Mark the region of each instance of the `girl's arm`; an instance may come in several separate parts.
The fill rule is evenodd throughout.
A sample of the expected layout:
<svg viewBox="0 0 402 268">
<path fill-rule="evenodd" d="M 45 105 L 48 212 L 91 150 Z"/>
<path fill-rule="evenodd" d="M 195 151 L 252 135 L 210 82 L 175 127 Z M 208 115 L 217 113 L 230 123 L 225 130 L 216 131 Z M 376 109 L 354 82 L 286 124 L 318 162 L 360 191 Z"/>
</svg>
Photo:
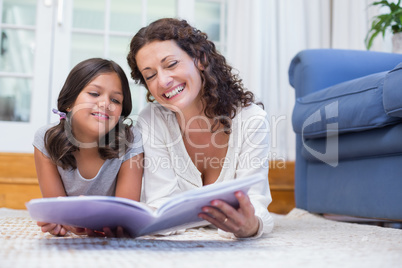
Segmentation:
<svg viewBox="0 0 402 268">
<path fill-rule="evenodd" d="M 35 165 L 39 184 L 42 195 L 45 198 L 49 197 L 53 197 L 66 196 L 66 193 L 58 171 L 56 166 L 51 160 L 35 147 L 34 152 Z"/>
<path fill-rule="evenodd" d="M 119 172 L 117 176 L 116 189 L 115 196 L 120 197 L 126 198 L 137 201 L 140 201 L 141 189 L 142 185 L 143 167 L 143 153 L 141 153 L 123 162 L 120 168 Z M 130 237 L 130 235 L 124 231 L 122 227 L 118 227 L 116 230 L 112 230 L 108 227 L 104 227 L 102 232 L 96 232 L 89 229 L 85 229 L 87 235 L 93 237 Z"/>
<path fill-rule="evenodd" d="M 56 166 L 51 160 L 35 147 L 34 152 L 35 165 L 39 184 L 42 195 L 44 198 L 51 197 L 66 196 L 65 190 Z M 49 223 L 41 222 L 37 222 L 37 225 L 41 227 L 42 232 L 48 232 L 54 235 L 65 235 L 69 229 L 68 228 L 58 224 Z"/>
<path fill-rule="evenodd" d="M 131 199 L 136 201 L 140 201 L 143 171 L 143 152 L 129 159 L 122 163 L 120 170 L 117 176 L 116 189 L 116 196 Z"/>
</svg>

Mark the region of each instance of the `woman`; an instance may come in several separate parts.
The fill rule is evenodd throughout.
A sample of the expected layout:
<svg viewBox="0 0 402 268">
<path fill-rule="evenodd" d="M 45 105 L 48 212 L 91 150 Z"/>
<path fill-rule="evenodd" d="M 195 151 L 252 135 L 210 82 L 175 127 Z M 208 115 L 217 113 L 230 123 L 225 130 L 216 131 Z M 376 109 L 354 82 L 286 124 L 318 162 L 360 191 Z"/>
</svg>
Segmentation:
<svg viewBox="0 0 402 268">
<path fill-rule="evenodd" d="M 169 19 L 158 20 L 143 28 L 133 37 L 127 59 L 132 71 L 131 75 L 136 82 L 144 85 L 147 90 L 147 98 L 149 102 L 158 101 L 147 106 L 139 116 L 137 125 L 142 132 L 145 158 L 144 174 L 145 180 L 143 185 L 142 200 L 151 206 L 158 207 L 175 194 L 206 185 L 234 179 L 240 179 L 253 174 L 263 174 L 268 179 L 264 184 L 253 186 L 248 195 L 239 191 L 235 194 L 241 207 L 236 209 L 219 200 L 212 201 L 211 206 L 205 207 L 199 216 L 211 223 L 221 230 L 231 233 L 237 237 L 257 237 L 272 230 L 273 221 L 267 209 L 271 199 L 268 182 L 269 126 L 266 113 L 254 103 L 254 95 L 249 91 L 245 91 L 240 79 L 231 73 L 232 69 L 226 62 L 225 58 L 217 52 L 213 43 L 207 39 L 207 35 L 189 25 L 185 20 Z"/>
</svg>

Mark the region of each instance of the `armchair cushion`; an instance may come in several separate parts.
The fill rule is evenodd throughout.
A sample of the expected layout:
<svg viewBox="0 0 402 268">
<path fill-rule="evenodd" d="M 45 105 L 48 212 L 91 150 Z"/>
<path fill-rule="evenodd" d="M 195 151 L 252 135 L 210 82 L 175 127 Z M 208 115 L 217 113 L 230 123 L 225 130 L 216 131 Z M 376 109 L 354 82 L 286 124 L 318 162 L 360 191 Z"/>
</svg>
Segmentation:
<svg viewBox="0 0 402 268">
<path fill-rule="evenodd" d="M 402 142 L 398 142 L 402 136 L 402 124 L 396 124 L 380 128 L 376 128 L 365 132 L 364 134 L 356 132 L 346 133 L 339 137 L 338 150 L 336 155 L 329 153 L 325 154 L 325 160 L 328 162 L 343 161 L 348 160 L 348 161 L 365 158 L 383 157 L 402 154 Z M 320 159 L 310 153 L 312 151 L 319 152 L 323 154 L 326 153 L 327 138 L 318 138 L 316 139 L 309 139 L 305 140 L 301 152 L 302 156 L 309 162 L 322 162 L 323 157 Z"/>
<path fill-rule="evenodd" d="M 391 71 L 387 74 L 384 82 L 383 91 L 383 103 L 385 111 L 388 115 L 398 117 L 402 117 L 402 62 Z"/>
<path fill-rule="evenodd" d="M 382 127 L 402 121 L 402 118 L 394 117 L 394 115 L 402 115 L 402 89 L 395 93 L 395 83 L 402 84 L 402 80 L 401 75 L 393 75 L 393 73 L 402 72 L 402 63 L 390 72 L 382 72 L 355 79 L 332 86 L 297 99 L 293 112 L 292 118 L 294 131 L 306 138 L 318 138 L 333 134 L 362 131 Z M 388 84 L 392 84 L 387 92 L 387 99 L 384 98 L 384 105 L 383 103 L 383 90 Z M 389 109 L 388 115 L 384 108 L 385 104 Z M 337 122 L 337 127 L 334 126 L 331 122 Z"/>
</svg>

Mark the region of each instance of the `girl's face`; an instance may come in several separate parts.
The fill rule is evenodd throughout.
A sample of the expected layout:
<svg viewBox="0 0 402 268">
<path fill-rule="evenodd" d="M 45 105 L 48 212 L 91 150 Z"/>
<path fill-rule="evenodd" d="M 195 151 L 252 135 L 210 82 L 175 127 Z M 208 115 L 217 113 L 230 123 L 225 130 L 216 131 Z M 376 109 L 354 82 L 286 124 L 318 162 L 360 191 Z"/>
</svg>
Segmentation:
<svg viewBox="0 0 402 268">
<path fill-rule="evenodd" d="M 116 126 L 119 120 L 122 111 L 123 95 L 121 82 L 119 77 L 115 72 L 103 73 L 94 78 L 94 79 L 85 86 L 77 97 L 71 109 L 67 111 L 71 112 L 72 128 L 75 138 L 80 142 L 92 142 L 97 141 Z"/>
<path fill-rule="evenodd" d="M 171 110 L 184 112 L 192 110 L 200 111 L 202 105 L 200 97 L 201 83 L 200 71 L 195 64 L 193 59 L 172 40 L 165 41 L 154 41 L 144 46 L 137 52 L 136 59 L 138 67 L 145 81 L 150 92 L 157 102 Z"/>
</svg>

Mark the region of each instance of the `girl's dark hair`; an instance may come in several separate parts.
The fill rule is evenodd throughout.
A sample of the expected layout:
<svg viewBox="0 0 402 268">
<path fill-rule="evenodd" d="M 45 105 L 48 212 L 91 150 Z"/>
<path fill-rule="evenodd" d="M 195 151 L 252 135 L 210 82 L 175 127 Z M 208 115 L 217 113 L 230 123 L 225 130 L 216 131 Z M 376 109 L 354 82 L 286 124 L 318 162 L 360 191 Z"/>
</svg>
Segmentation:
<svg viewBox="0 0 402 268">
<path fill-rule="evenodd" d="M 224 127 L 225 133 L 229 134 L 231 131 L 231 120 L 235 117 L 238 106 L 245 107 L 254 102 L 254 94 L 244 89 L 242 81 L 237 75 L 232 73 L 232 67 L 227 64 L 225 58 L 217 51 L 213 42 L 207 39 L 207 35 L 199 30 L 189 25 L 187 21 L 170 18 L 165 18 L 156 21 L 143 28 L 132 38 L 130 46 L 130 51 L 127 57 L 128 63 L 131 69 L 131 77 L 139 84 L 144 85 L 147 90 L 147 100 L 151 102 L 154 100 L 138 67 L 136 59 L 136 55 L 141 48 L 150 42 L 157 41 L 174 40 L 178 46 L 194 59 L 195 67 L 199 63 L 205 68 L 200 71 L 202 82 L 202 87 L 200 92 L 205 114 L 208 118 L 215 119 L 211 128 L 211 132 L 217 131 L 220 122 Z"/>
<path fill-rule="evenodd" d="M 54 163 L 64 169 L 70 168 L 75 169 L 77 168 L 76 160 L 72 153 L 80 149 L 76 143 L 71 130 L 71 116 L 66 110 L 72 107 L 77 97 L 83 89 L 86 86 L 94 79 L 101 74 L 108 73 L 115 73 L 119 76 L 122 88 L 123 95 L 122 110 L 121 116 L 116 126 L 108 133 L 103 137 L 98 148 L 99 153 L 102 159 L 107 159 L 116 158 L 125 153 L 130 143 L 132 143 L 134 138 L 131 129 L 132 122 L 126 118 L 130 115 L 132 108 L 131 94 L 127 78 L 122 68 L 114 62 L 109 60 L 98 58 L 91 58 L 81 62 L 74 67 L 69 74 L 58 97 L 58 110 L 67 114 L 67 120 L 60 120 L 59 124 L 49 129 L 45 135 L 45 147 Z"/>
</svg>

